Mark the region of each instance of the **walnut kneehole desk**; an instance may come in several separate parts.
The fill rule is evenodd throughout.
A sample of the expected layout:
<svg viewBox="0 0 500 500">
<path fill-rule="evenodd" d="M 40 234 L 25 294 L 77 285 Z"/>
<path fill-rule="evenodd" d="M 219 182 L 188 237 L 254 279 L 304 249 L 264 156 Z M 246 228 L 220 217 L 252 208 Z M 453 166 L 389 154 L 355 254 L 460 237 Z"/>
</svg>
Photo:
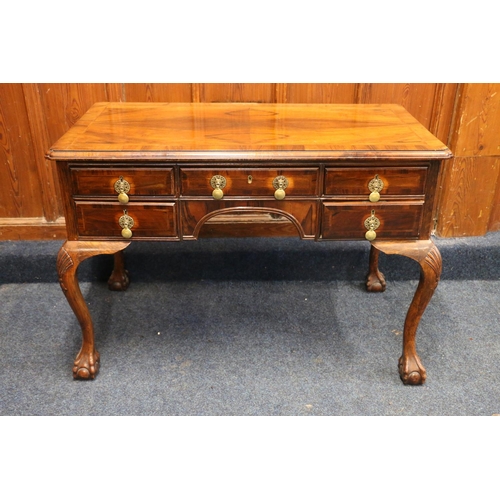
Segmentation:
<svg viewBox="0 0 500 500">
<path fill-rule="evenodd" d="M 124 266 L 123 250 L 133 241 L 164 241 L 195 240 L 202 237 L 246 237 L 295 236 L 313 241 L 367 239 L 371 245 L 366 287 L 369 292 L 382 292 L 385 288 L 384 276 L 378 269 L 379 251 L 406 256 L 418 262 L 421 270 L 420 280 L 406 317 L 399 368 L 400 377 L 405 384 L 422 384 L 427 374 L 416 351 L 416 332 L 420 319 L 436 288 L 441 272 L 441 255 L 430 238 L 433 222 L 433 208 L 438 174 L 442 160 L 452 156 L 448 148 L 398 105 L 265 104 L 241 103 L 217 104 L 153 103 L 97 103 L 48 151 L 47 158 L 56 161 L 63 199 L 68 238 L 59 251 L 57 267 L 61 287 L 81 326 L 84 341 L 74 363 L 74 378 L 95 378 L 99 368 L 99 355 L 95 345 L 92 319 L 79 287 L 76 269 L 83 260 L 99 254 L 114 254 L 114 268 L 108 284 L 112 290 L 125 290 L 130 282 Z"/>
</svg>

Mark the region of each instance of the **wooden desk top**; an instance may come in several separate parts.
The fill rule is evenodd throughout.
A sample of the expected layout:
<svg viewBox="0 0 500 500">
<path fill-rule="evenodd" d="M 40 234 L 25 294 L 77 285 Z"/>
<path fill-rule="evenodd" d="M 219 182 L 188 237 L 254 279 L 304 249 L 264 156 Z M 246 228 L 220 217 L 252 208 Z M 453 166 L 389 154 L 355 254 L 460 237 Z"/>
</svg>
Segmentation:
<svg viewBox="0 0 500 500">
<path fill-rule="evenodd" d="M 409 159 L 444 159 L 452 156 L 448 148 L 415 119 L 401 106 L 393 104 L 370 105 L 223 103 L 103 103 L 96 103 L 47 153 L 47 158 L 53 160 L 195 160 L 200 158 L 217 160 L 286 159 L 322 160 L 340 158 Z"/>
</svg>

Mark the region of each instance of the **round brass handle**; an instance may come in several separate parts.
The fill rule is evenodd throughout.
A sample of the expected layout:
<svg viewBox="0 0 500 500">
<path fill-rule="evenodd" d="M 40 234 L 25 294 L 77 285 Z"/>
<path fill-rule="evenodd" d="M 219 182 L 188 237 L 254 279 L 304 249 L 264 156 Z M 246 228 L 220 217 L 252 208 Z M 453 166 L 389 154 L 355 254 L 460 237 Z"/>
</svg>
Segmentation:
<svg viewBox="0 0 500 500">
<path fill-rule="evenodd" d="M 365 237 L 368 241 L 372 241 L 376 239 L 376 232 L 373 230 L 369 230 L 365 233 Z"/>
<path fill-rule="evenodd" d="M 365 234 L 365 237 L 368 241 L 372 241 L 376 239 L 377 235 L 375 230 L 380 226 L 380 221 L 375 215 L 375 210 L 372 210 L 370 216 L 364 221 L 364 225 L 367 230 Z"/>
<path fill-rule="evenodd" d="M 120 193 L 118 196 L 118 201 L 122 204 L 126 204 L 129 202 L 129 198 L 127 194 L 125 193 Z"/>
<path fill-rule="evenodd" d="M 286 194 L 284 189 L 279 188 L 279 189 L 276 190 L 274 194 L 275 199 L 279 200 L 283 200 L 285 198 Z"/>
<path fill-rule="evenodd" d="M 224 176 L 220 175 L 214 175 L 211 179 L 210 183 L 213 189 L 212 194 L 213 198 L 217 200 L 219 200 L 223 198 L 224 194 L 222 190 L 223 190 L 226 185 L 226 180 Z"/>
<path fill-rule="evenodd" d="M 275 190 L 274 195 L 275 199 L 279 200 L 283 200 L 284 199 L 286 195 L 285 190 L 288 186 L 289 184 L 288 179 L 284 176 L 280 175 L 275 178 L 272 183 Z"/>
<path fill-rule="evenodd" d="M 116 193 L 117 191 L 118 195 L 118 201 L 122 204 L 127 204 L 129 201 L 129 197 L 127 193 L 130 191 L 130 186 L 129 182 L 124 179 L 123 176 L 119 176 L 121 177 L 115 182 L 114 187 Z"/>
<path fill-rule="evenodd" d="M 131 238 L 133 233 L 132 232 L 129 228 L 125 228 L 121 230 L 122 237 L 129 239 L 130 238 Z"/>
<path fill-rule="evenodd" d="M 121 216 L 119 220 L 119 224 L 122 228 L 121 234 L 123 238 L 129 239 L 131 238 L 133 234 L 131 230 L 131 226 L 132 228 L 134 224 L 134 221 L 132 217 L 128 215 L 127 210 L 124 210 L 124 215 Z"/>
<path fill-rule="evenodd" d="M 224 194 L 221 188 L 216 188 L 212 191 L 212 195 L 214 199 L 219 200 L 223 198 Z"/>
<path fill-rule="evenodd" d="M 380 191 L 383 189 L 384 185 L 383 181 L 379 178 L 378 174 L 376 174 L 374 178 L 370 180 L 369 184 L 368 182 L 368 187 L 370 191 L 369 200 L 372 202 L 378 202 L 380 199 Z"/>
</svg>

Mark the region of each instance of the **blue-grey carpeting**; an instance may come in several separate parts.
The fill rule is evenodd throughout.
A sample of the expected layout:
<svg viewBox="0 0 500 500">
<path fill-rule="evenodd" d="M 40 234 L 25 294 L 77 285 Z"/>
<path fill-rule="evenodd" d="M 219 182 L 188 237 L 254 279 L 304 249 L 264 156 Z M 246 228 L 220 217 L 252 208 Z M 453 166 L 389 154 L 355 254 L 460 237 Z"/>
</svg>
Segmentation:
<svg viewBox="0 0 500 500">
<path fill-rule="evenodd" d="M 111 256 L 99 256 L 84 262 L 79 270 L 82 291 L 92 312 L 102 369 L 94 381 L 73 381 L 71 369 L 82 339 L 79 326 L 60 289 L 54 267 L 61 241 L 31 241 L 0 242 L 0 353 L 0 415 L 450 415 L 491 415 L 500 413 L 500 232 L 478 238 L 435 239 L 443 257 L 443 277 L 420 323 L 417 339 L 418 351 L 429 374 L 425 386 L 403 386 L 396 367 L 401 350 L 404 318 L 418 281 L 419 269 L 415 261 L 399 256 L 381 256 L 380 267 L 387 280 L 387 292 L 372 295 L 363 290 L 370 246 L 365 242 L 306 242 L 288 239 L 239 239 L 173 243 L 132 243 L 125 253 L 132 283 L 126 292 L 109 292 L 106 282 L 112 265 Z"/>
</svg>

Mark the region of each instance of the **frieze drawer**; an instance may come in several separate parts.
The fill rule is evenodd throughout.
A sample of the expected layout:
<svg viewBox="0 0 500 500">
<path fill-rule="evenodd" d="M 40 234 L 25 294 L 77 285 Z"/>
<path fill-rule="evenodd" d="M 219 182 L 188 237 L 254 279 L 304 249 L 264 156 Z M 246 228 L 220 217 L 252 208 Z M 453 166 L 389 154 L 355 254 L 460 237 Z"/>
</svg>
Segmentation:
<svg viewBox="0 0 500 500">
<path fill-rule="evenodd" d="M 132 203 L 125 207 L 117 203 L 101 203 L 81 201 L 75 201 L 78 235 L 87 239 L 98 238 L 138 239 L 153 238 L 177 239 L 177 220 L 175 203 Z"/>
<path fill-rule="evenodd" d="M 323 206 L 322 227 L 322 239 L 329 239 L 417 239 L 419 235 L 424 203 L 416 201 L 403 204 L 393 203 L 380 203 L 374 204 L 369 202 L 347 203 L 324 202 Z M 369 232 L 373 230 L 375 234 Z"/>
<path fill-rule="evenodd" d="M 286 197 L 295 196 L 318 196 L 320 192 L 320 170 L 318 166 L 313 168 L 279 169 L 273 168 L 236 169 L 220 168 L 180 168 L 181 196 L 214 196 L 214 189 L 220 189 L 222 197 L 235 196 L 275 196 L 276 191 L 282 188 Z"/>
<path fill-rule="evenodd" d="M 118 196 L 123 191 L 130 199 L 134 196 L 170 196 L 174 194 L 174 173 L 173 168 L 152 168 L 148 167 L 132 168 L 128 166 L 115 166 L 107 168 L 100 168 L 71 166 L 71 178 L 74 195 L 87 196 Z"/>
<path fill-rule="evenodd" d="M 400 168 L 376 167 L 371 166 L 362 168 L 327 168 L 325 178 L 325 195 L 346 196 L 352 195 L 363 196 L 368 199 L 373 190 L 378 192 L 382 201 L 385 196 L 422 196 L 425 192 L 425 184 L 428 170 L 428 166 L 420 166 Z"/>
</svg>

